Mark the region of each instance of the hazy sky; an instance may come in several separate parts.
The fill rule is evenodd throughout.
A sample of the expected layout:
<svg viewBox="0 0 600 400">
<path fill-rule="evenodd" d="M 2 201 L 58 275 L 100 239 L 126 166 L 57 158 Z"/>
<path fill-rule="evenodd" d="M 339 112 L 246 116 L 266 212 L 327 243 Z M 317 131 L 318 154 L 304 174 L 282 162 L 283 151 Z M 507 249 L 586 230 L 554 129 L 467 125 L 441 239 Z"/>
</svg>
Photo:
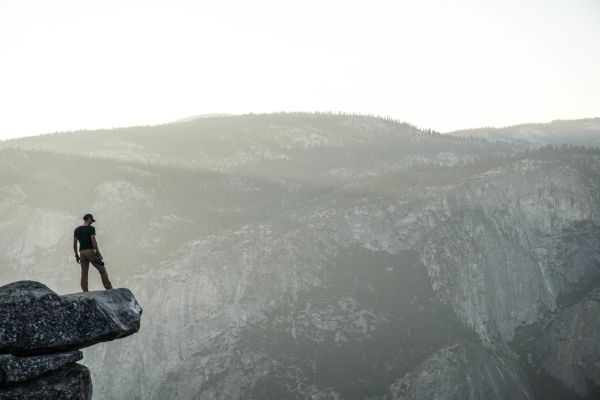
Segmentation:
<svg viewBox="0 0 600 400">
<path fill-rule="evenodd" d="M 63 130 L 163 123 L 196 114 L 331 110 L 387 115 L 424 127 L 445 131 L 467 127 L 508 125 L 522 122 L 600 116 L 600 0 L 554 0 L 326 1 L 261 1 L 204 1 L 154 0 L 128 1 L 0 0 L 0 139 Z"/>
</svg>

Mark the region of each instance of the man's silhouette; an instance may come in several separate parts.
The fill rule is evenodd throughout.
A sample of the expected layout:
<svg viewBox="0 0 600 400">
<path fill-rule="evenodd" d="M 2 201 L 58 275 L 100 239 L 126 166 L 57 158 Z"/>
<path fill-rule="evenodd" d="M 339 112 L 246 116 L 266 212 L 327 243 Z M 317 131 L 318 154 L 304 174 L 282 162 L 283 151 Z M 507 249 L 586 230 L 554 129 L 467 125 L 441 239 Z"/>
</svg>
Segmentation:
<svg viewBox="0 0 600 400">
<path fill-rule="evenodd" d="M 112 285 L 109 279 L 106 269 L 102 260 L 102 256 L 99 251 L 95 236 L 95 229 L 92 225 L 95 221 L 92 214 L 85 214 L 83 218 L 85 223 L 75 229 L 74 234 L 73 248 L 75 253 L 75 259 L 81 266 L 81 287 L 84 292 L 88 292 L 88 277 L 89 263 L 92 263 L 99 272 L 101 276 L 102 282 L 106 289 L 112 289 Z M 77 251 L 77 243 L 79 240 L 79 255 Z"/>
</svg>

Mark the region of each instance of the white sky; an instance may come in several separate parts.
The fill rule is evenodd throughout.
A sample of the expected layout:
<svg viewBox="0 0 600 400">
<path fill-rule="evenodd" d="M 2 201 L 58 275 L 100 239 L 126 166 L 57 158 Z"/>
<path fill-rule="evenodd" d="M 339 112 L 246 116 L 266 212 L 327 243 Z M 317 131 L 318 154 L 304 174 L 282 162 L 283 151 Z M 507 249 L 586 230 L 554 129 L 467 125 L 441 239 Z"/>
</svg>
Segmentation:
<svg viewBox="0 0 600 400">
<path fill-rule="evenodd" d="M 198 114 L 330 110 L 388 115 L 423 127 L 444 131 L 468 127 L 508 125 L 525 122 L 600 116 L 600 0 L 463 0 L 277 1 L 85 0 L 0 0 L 0 139 L 57 131 L 160 123 Z"/>
</svg>

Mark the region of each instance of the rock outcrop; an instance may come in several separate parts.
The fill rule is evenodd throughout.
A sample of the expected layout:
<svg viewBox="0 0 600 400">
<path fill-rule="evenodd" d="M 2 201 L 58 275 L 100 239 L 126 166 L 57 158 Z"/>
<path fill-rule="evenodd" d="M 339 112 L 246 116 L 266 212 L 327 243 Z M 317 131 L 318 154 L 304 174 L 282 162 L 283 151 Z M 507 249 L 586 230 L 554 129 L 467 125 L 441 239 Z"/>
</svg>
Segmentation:
<svg viewBox="0 0 600 400">
<path fill-rule="evenodd" d="M 594 396 L 600 395 L 600 323 L 600 287 L 587 294 L 583 301 L 558 312 L 556 316 L 542 327 L 542 335 L 535 345 L 535 354 L 546 372 L 561 382 L 569 389 L 583 397 L 589 397 L 592 391 Z"/>
<path fill-rule="evenodd" d="M 0 400 L 87 400 L 92 398 L 93 388 L 89 369 L 83 365 L 77 364 L 71 364 L 50 374 L 20 385 L 0 389 Z"/>
<path fill-rule="evenodd" d="M 533 400 L 534 396 L 524 375 L 513 360 L 505 356 L 496 354 L 482 346 L 474 344 L 456 344 L 441 349 L 426 360 L 413 372 L 409 373 L 392 384 L 386 396 L 386 400 L 450 400 L 454 399 L 475 400 L 511 399 L 518 400 Z"/>
<path fill-rule="evenodd" d="M 0 400 L 24 399 L 31 400 L 43 399 L 78 400 L 91 399 L 93 389 L 89 368 L 75 363 L 84 357 L 79 349 L 104 341 L 108 341 L 131 335 L 139 330 L 142 309 L 131 292 L 127 289 L 80 293 L 60 296 L 41 283 L 30 281 L 19 281 L 0 288 L 0 366 Z"/>
<path fill-rule="evenodd" d="M 9 353 L 17 355 L 35 355 L 84 348 L 103 341 L 108 341 L 131 335 L 139 330 L 141 313 L 142 309 L 128 289 L 81 293 L 59 296 L 41 283 L 29 281 L 19 281 L 0 288 L 0 313 L 3 317 L 0 333 L 0 353 Z"/>
<path fill-rule="evenodd" d="M 11 355 L 0 355 L 0 386 L 4 386 L 27 381 L 60 368 L 64 366 L 82 359 L 84 355 L 79 351 L 71 351 L 71 352 L 25 357 L 18 357 Z"/>
</svg>

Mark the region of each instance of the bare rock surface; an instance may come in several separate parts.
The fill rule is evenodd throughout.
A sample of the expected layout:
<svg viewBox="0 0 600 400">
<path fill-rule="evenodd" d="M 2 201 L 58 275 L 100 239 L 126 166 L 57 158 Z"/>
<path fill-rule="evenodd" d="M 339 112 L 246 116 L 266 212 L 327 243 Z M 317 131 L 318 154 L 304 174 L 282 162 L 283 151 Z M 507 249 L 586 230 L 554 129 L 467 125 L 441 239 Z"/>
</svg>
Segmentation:
<svg viewBox="0 0 600 400">
<path fill-rule="evenodd" d="M 131 335 L 139 330 L 142 309 L 131 292 L 126 288 L 112 290 L 72 294 L 60 296 L 41 283 L 32 281 L 19 281 L 0 287 L 0 314 L 3 318 L 0 328 L 0 353 L 24 356 L 59 352 L 87 347 L 103 341 L 108 341 Z"/>
<path fill-rule="evenodd" d="M 482 400 L 506 399 L 523 400 L 535 399 L 525 376 L 520 370 L 516 363 L 507 356 L 494 353 L 482 346 L 474 344 L 455 344 L 441 349 L 426 360 L 417 369 L 394 382 L 386 395 L 386 400 L 443 400 L 447 399 Z"/>
<path fill-rule="evenodd" d="M 552 376 L 560 381 L 568 388 L 583 397 L 600 396 L 600 289 L 595 289 L 587 295 L 583 301 L 572 306 L 561 310 L 551 321 L 543 326 L 541 339 L 536 342 L 536 352 L 541 362 L 542 367 Z"/>
<path fill-rule="evenodd" d="M 88 400 L 92 398 L 93 388 L 90 373 L 88 368 L 79 364 L 71 364 L 67 366 L 37 379 L 18 385 L 0 389 L 0 400 Z"/>
<path fill-rule="evenodd" d="M 82 359 L 84 355 L 79 351 L 73 351 L 69 352 L 37 356 L 23 357 L 16 357 L 12 355 L 0 355 L 0 386 L 4 386 L 17 383 L 23 382 L 37 377 L 60 368 L 68 364 L 73 363 Z"/>
</svg>

